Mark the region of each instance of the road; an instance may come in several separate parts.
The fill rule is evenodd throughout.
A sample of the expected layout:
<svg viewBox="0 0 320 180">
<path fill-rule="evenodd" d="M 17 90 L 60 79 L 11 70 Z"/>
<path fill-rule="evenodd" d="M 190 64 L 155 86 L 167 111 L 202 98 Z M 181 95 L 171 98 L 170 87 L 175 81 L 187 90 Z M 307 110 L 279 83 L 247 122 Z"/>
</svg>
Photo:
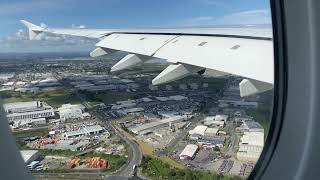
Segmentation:
<svg viewBox="0 0 320 180">
<path fill-rule="evenodd" d="M 138 165 L 141 163 L 142 157 L 142 153 L 140 148 L 138 144 L 134 141 L 128 138 L 118 131 L 114 125 L 108 120 L 104 117 L 104 114 L 91 107 L 91 106 L 86 99 L 86 96 L 83 95 L 77 92 L 76 93 L 76 94 L 81 101 L 83 105 L 87 108 L 89 112 L 97 117 L 97 118 L 101 123 L 109 132 L 113 132 L 121 139 L 129 145 L 128 154 L 128 158 L 126 164 L 123 165 L 120 169 L 113 173 L 112 179 L 127 179 L 128 177 L 132 177 L 133 173 L 133 167 L 134 165 Z M 66 87 L 70 87 L 70 86 L 69 82 L 59 82 L 66 86 Z M 58 79 L 62 78 L 57 74 L 55 74 L 57 79 Z"/>
<path fill-rule="evenodd" d="M 134 165 L 138 165 L 141 163 L 142 157 L 142 153 L 138 144 L 134 141 L 130 139 L 125 136 L 108 120 L 104 118 L 104 114 L 97 111 L 91 107 L 83 95 L 76 93 L 77 95 L 83 103 L 84 106 L 88 109 L 90 113 L 96 116 L 97 118 L 104 126 L 109 132 L 113 132 L 121 139 L 129 145 L 128 159 L 126 164 L 122 166 L 119 170 L 114 173 L 112 174 L 116 176 L 131 177 L 133 174 L 133 167 Z"/>
<path fill-rule="evenodd" d="M 225 154 L 229 156 L 233 156 L 235 152 L 237 144 L 239 143 L 239 139 L 236 133 L 234 127 L 233 130 L 229 131 L 231 132 L 230 141 L 230 143 L 227 149 Z"/>
</svg>

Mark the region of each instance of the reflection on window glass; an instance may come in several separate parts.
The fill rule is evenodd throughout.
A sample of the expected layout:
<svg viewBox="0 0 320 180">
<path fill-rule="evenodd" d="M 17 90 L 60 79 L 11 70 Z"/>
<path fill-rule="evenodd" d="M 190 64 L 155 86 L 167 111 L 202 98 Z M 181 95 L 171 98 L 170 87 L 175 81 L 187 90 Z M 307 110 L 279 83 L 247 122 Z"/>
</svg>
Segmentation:
<svg viewBox="0 0 320 180">
<path fill-rule="evenodd" d="M 271 25 L 269 2 L 255 0 L 247 4 L 239 1 L 205 0 L 196 1 L 188 0 L 184 2 L 158 1 L 132 2 L 128 0 L 104 2 L 94 0 L 89 2 L 72 1 L 43 3 L 27 2 L 7 2 L 0 5 L 17 9 L 17 11 L 6 11 L 0 14 L 1 19 L 6 19 L 6 28 L 0 30 L 0 94 L 8 122 L 27 168 L 38 178 L 85 179 L 99 179 L 136 176 L 143 179 L 244 179 L 248 177 L 261 155 L 269 128 L 273 95 L 273 61 Z M 19 23 L 19 19 L 12 18 L 12 14 L 32 20 Z M 98 27 L 113 28 L 97 30 Z M 50 28 L 60 25 L 61 29 Z M 43 24 L 39 19 L 50 25 Z"/>
</svg>

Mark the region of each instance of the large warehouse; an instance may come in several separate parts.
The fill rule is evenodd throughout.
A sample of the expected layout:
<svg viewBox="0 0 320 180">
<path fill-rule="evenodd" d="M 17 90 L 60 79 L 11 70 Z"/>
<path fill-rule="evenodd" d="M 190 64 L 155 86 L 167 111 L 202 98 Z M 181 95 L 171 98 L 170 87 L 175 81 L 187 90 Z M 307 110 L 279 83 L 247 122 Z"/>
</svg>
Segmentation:
<svg viewBox="0 0 320 180">
<path fill-rule="evenodd" d="M 168 125 L 170 123 L 174 123 L 174 122 L 186 120 L 188 118 L 185 116 L 175 116 L 165 119 L 148 123 L 138 126 L 135 127 L 130 129 L 130 131 L 136 134 L 139 134 L 147 130 L 148 130 L 161 126 Z"/>
<path fill-rule="evenodd" d="M 102 127 L 99 125 L 96 125 L 92 126 L 88 126 L 78 130 L 74 131 L 65 132 L 64 135 L 64 137 L 68 138 L 72 138 L 88 135 L 92 135 L 102 133 L 104 131 L 103 127 Z"/>
<path fill-rule="evenodd" d="M 45 105 L 41 102 L 39 101 L 29 101 L 31 102 L 26 102 L 8 103 L 4 104 L 3 106 L 6 113 L 15 113 L 31 111 L 35 111 L 44 109 L 45 107 L 42 106 Z"/>
<path fill-rule="evenodd" d="M 241 126 L 237 128 L 238 131 L 245 132 L 264 132 L 264 130 L 260 123 L 259 123 L 255 121 L 250 120 L 248 121 L 243 121 Z"/>
<path fill-rule="evenodd" d="M 199 125 L 197 126 L 192 130 L 189 131 L 189 135 L 197 135 L 204 136 L 205 135 L 205 131 L 206 131 L 208 127 L 207 126 Z"/>
<path fill-rule="evenodd" d="M 180 156 L 179 154 L 180 159 L 193 159 L 195 156 L 198 150 L 199 149 L 197 145 L 193 144 L 188 144 L 180 154 Z"/>
<path fill-rule="evenodd" d="M 204 119 L 204 125 L 211 126 L 213 125 L 219 127 L 224 127 L 225 124 L 228 119 L 228 115 L 217 115 L 215 116 L 209 116 Z"/>
<path fill-rule="evenodd" d="M 35 101 L 30 101 L 32 102 L 28 102 L 8 103 L 3 105 L 4 109 L 7 114 L 6 116 L 7 116 L 8 121 L 14 121 L 28 119 L 48 118 L 50 118 L 54 117 L 54 109 L 50 106 L 44 103 L 45 102 Z"/>
<path fill-rule="evenodd" d="M 63 104 L 65 105 L 61 105 L 63 106 L 59 108 L 58 109 L 60 116 L 60 118 L 66 120 L 66 119 L 77 118 L 83 118 L 83 114 L 85 107 L 83 105 L 79 104 L 74 105 L 68 104 Z"/>
<path fill-rule="evenodd" d="M 237 158 L 242 161 L 256 162 L 259 158 L 264 146 L 264 132 L 252 132 L 248 131 L 250 132 L 244 132 L 244 134 L 241 138 L 239 144 L 239 149 L 237 154 Z"/>
</svg>

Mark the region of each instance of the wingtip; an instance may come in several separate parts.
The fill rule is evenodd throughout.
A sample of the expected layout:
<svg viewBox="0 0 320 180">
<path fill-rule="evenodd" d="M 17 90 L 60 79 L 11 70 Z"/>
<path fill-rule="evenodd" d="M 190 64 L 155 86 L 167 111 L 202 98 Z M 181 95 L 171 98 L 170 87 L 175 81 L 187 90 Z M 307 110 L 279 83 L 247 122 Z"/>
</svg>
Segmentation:
<svg viewBox="0 0 320 180">
<path fill-rule="evenodd" d="M 26 20 L 22 20 L 24 19 L 20 20 L 20 22 L 24 24 L 28 29 L 35 31 L 40 31 L 44 29 L 43 27 L 36 25 Z"/>
<path fill-rule="evenodd" d="M 29 32 L 29 39 L 32 40 L 36 39 L 39 34 L 44 30 L 44 28 L 36 25 L 28 21 L 24 20 L 20 20 L 21 24 L 22 23 L 28 28 Z"/>
</svg>

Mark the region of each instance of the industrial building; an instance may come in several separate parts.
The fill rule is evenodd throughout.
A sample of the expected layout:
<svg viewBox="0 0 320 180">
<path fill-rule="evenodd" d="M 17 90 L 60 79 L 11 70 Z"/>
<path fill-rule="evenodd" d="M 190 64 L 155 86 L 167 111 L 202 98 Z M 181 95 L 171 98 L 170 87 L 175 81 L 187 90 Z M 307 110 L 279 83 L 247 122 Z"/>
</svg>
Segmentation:
<svg viewBox="0 0 320 180">
<path fill-rule="evenodd" d="M 35 101 L 30 101 L 32 102 L 28 102 L 8 103 L 3 105 L 4 109 L 7 114 L 6 116 L 7 116 L 8 121 L 15 121 L 20 120 L 18 121 L 31 119 L 46 118 L 52 118 L 55 116 L 54 113 L 54 109 L 50 106 L 44 103 L 45 102 Z"/>
<path fill-rule="evenodd" d="M 260 123 L 259 123 L 255 121 L 250 120 L 248 121 L 242 121 L 242 125 L 236 129 L 238 130 L 236 131 L 245 132 L 264 132 L 264 130 Z"/>
<path fill-rule="evenodd" d="M 27 164 L 28 164 L 32 162 L 33 161 L 37 160 L 39 158 L 40 154 L 38 150 L 21 150 L 20 153 L 26 165 Z"/>
<path fill-rule="evenodd" d="M 224 144 L 225 138 L 220 136 L 215 136 L 213 137 L 204 137 L 206 138 L 199 139 L 197 143 L 203 147 L 208 148 L 212 148 L 217 147 L 222 148 Z"/>
<path fill-rule="evenodd" d="M 100 125 L 96 125 L 92 126 L 88 126 L 78 130 L 74 131 L 66 132 L 64 133 L 64 137 L 69 138 L 74 138 L 87 135 L 92 135 L 102 133 L 104 131 L 104 127 L 103 129 Z"/>
<path fill-rule="evenodd" d="M 204 119 L 204 124 L 208 126 L 212 126 L 213 124 L 213 126 L 222 127 L 220 128 L 224 127 L 225 124 L 228 119 L 228 115 L 218 115 L 214 116 L 209 116 Z"/>
<path fill-rule="evenodd" d="M 244 134 L 240 139 L 239 146 L 239 150 L 237 154 L 237 158 L 242 161 L 256 162 L 259 158 L 264 146 L 264 132 L 252 132 L 248 131 L 250 132 L 244 132 Z"/>
<path fill-rule="evenodd" d="M 76 151 L 85 146 L 88 145 L 89 141 L 83 141 L 85 140 L 79 141 L 71 139 L 67 139 L 65 140 L 60 140 L 54 144 L 49 144 L 45 145 L 45 148 L 48 149 L 52 149 L 65 150 L 69 150 Z"/>
<path fill-rule="evenodd" d="M 60 116 L 60 118 L 64 120 L 68 119 L 77 118 L 83 118 L 83 115 L 85 107 L 83 105 L 79 104 L 74 105 L 68 104 L 63 104 L 65 105 L 61 105 L 63 106 L 59 108 L 58 109 Z"/>
<path fill-rule="evenodd" d="M 16 127 L 22 126 L 30 124 L 38 124 L 38 125 L 42 124 L 46 124 L 46 119 L 44 118 L 36 118 L 34 119 L 22 119 L 13 121 L 13 126 Z"/>
<path fill-rule="evenodd" d="M 188 144 L 179 155 L 180 159 L 193 159 L 195 156 L 199 148 L 197 145 L 193 144 Z"/>
<path fill-rule="evenodd" d="M 189 135 L 197 135 L 204 136 L 205 135 L 205 131 L 206 131 L 208 127 L 207 126 L 199 125 L 197 126 L 192 130 L 189 131 Z"/>
<path fill-rule="evenodd" d="M 211 137 L 216 136 L 218 132 L 218 128 L 207 128 L 205 132 L 204 131 L 204 136 L 207 137 Z"/>
<path fill-rule="evenodd" d="M 175 116 L 165 119 L 149 123 L 138 126 L 130 129 L 130 131 L 131 131 L 136 134 L 140 134 L 147 130 L 149 130 L 153 128 L 154 128 L 171 123 L 178 121 L 186 120 L 188 118 L 185 116 Z"/>
<path fill-rule="evenodd" d="M 8 103 L 4 104 L 3 107 L 6 113 L 14 113 L 25 112 L 41 110 L 46 109 L 46 107 L 44 103 L 39 101 L 31 101 L 29 102 L 24 102 Z M 47 107 L 49 107 L 48 105 Z"/>
</svg>

